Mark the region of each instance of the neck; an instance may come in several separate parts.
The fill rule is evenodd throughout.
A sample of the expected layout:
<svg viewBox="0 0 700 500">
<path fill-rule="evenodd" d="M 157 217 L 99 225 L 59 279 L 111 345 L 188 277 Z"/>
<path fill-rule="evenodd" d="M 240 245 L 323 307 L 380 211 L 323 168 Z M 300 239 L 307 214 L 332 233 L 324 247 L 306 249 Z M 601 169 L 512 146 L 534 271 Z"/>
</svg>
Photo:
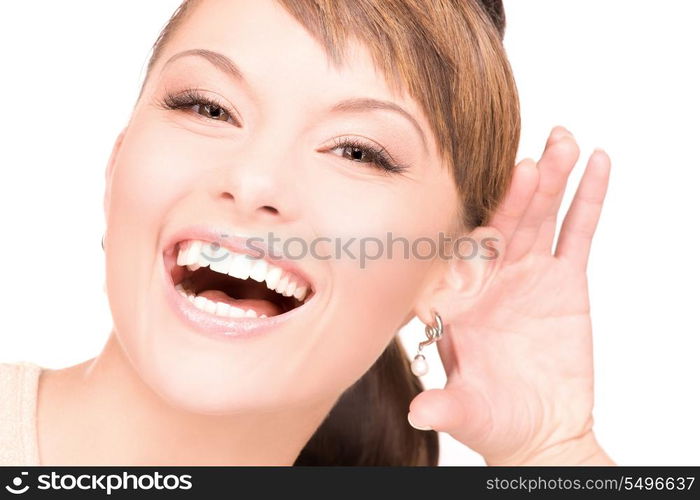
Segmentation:
<svg viewBox="0 0 700 500">
<path fill-rule="evenodd" d="M 83 464 L 88 465 L 291 465 L 336 401 L 329 401 L 314 407 L 287 409 L 277 411 L 217 416 L 196 414 L 171 406 L 148 387 L 138 375 L 112 332 L 102 352 L 96 357 L 80 364 L 59 370 L 45 370 L 40 379 L 37 420 L 41 465 Z"/>
</svg>

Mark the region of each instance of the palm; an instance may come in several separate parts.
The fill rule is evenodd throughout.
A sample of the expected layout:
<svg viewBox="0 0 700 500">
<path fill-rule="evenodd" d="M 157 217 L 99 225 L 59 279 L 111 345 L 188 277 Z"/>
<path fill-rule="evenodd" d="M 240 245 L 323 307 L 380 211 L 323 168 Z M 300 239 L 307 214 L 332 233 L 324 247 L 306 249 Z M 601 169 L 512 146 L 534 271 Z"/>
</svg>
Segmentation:
<svg viewBox="0 0 700 500">
<path fill-rule="evenodd" d="M 451 331 L 459 333 L 450 336 L 451 347 L 446 343 L 438 347 L 442 351 L 451 349 L 451 362 L 446 364 L 448 382 L 446 387 L 474 411 L 479 410 L 479 417 L 473 416 L 467 426 L 454 431 L 454 437 L 494 460 L 515 455 L 534 446 L 545 446 L 571 435 L 578 435 L 590 425 L 588 418 L 592 410 L 591 330 L 585 279 L 554 258 L 532 257 L 504 267 L 475 306 L 473 314 L 467 314 L 452 323 Z M 478 389 L 484 398 L 475 406 L 472 393 Z"/>
<path fill-rule="evenodd" d="M 517 166 L 509 192 L 490 224 L 501 232 L 505 240 L 505 251 L 492 278 L 483 290 L 447 324 L 447 334 L 437 344 L 447 375 L 446 388 L 432 390 L 433 406 L 443 410 L 441 417 L 431 416 L 438 427 L 481 454 L 490 462 L 518 461 L 534 452 L 589 431 L 592 425 L 593 387 L 591 328 L 586 273 L 588 253 L 607 185 L 609 163 L 605 154 L 592 156 L 561 230 L 556 250 L 552 250 L 556 217 L 569 173 L 578 158 L 578 148 L 572 136 L 556 128 L 538 165 L 526 159 Z M 427 405 L 415 405 L 426 412 Z"/>
</svg>

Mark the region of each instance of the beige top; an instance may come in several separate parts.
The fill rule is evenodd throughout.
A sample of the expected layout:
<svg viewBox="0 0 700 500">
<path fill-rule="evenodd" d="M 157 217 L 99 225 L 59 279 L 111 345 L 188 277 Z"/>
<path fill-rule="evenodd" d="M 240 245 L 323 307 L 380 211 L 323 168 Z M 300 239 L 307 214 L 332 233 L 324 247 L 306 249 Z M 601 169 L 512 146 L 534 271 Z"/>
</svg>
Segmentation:
<svg viewBox="0 0 700 500">
<path fill-rule="evenodd" d="M 0 465 L 40 465 L 39 460 L 36 416 L 38 385 L 39 377 L 42 367 L 31 362 L 23 361 L 14 363 L 0 362 Z"/>
</svg>

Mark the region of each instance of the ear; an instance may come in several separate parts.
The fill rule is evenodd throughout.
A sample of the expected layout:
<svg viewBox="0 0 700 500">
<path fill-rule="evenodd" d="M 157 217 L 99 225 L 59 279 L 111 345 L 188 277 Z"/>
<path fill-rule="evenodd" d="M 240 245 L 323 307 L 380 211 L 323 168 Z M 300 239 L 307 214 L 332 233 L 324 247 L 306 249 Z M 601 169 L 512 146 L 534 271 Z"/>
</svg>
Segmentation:
<svg viewBox="0 0 700 500">
<path fill-rule="evenodd" d="M 467 234 L 463 234 L 450 244 L 450 252 L 442 271 L 426 289 L 416 304 L 415 313 L 423 323 L 430 324 L 434 322 L 433 311 L 437 312 L 446 324 L 469 309 L 481 296 L 501 265 L 505 254 L 505 240 L 500 230 L 490 226 L 479 226 Z"/>
<path fill-rule="evenodd" d="M 113 172 L 117 157 L 125 134 L 128 129 L 128 125 L 120 132 L 115 141 L 107 166 L 105 174 L 104 210 L 106 217 L 110 200 L 111 184 Z"/>
</svg>

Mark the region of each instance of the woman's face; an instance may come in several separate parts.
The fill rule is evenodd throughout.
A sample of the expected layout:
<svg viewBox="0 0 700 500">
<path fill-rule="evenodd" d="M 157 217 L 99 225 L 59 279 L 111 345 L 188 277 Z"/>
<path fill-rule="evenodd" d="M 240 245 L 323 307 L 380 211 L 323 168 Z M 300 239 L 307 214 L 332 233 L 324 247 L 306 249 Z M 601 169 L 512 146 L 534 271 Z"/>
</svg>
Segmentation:
<svg viewBox="0 0 700 500">
<path fill-rule="evenodd" d="M 369 368 L 398 330 L 413 315 L 427 282 L 443 268 L 436 258 L 404 257 L 404 244 L 394 243 L 392 257 L 387 253 L 387 239 L 432 237 L 454 224 L 459 202 L 452 176 L 440 163 L 428 120 L 411 98 L 392 94 L 362 46 L 353 44 L 343 69 L 332 68 L 322 47 L 275 1 L 245 0 L 209 0 L 201 3 L 166 46 L 151 75 L 122 138 L 116 144 L 107 173 L 106 216 L 107 287 L 117 338 L 137 371 L 155 391 L 175 405 L 200 413 L 221 414 L 247 409 L 278 408 L 322 402 L 337 396 Z M 280 315 L 293 299 L 266 288 L 266 281 L 242 280 L 226 274 L 244 272 L 245 263 L 227 249 L 238 236 L 262 237 L 256 248 L 268 248 L 271 234 L 278 245 L 288 242 L 283 264 L 270 257 L 285 272 L 265 276 L 275 288 L 275 277 L 309 285 L 305 304 Z M 190 239 L 206 242 L 194 259 L 216 261 L 217 272 L 205 267 L 193 271 L 176 263 L 180 249 L 186 257 Z M 407 169 L 399 173 L 386 170 L 387 162 L 375 164 L 366 148 L 385 149 L 391 160 Z M 403 108 L 415 121 L 395 110 L 366 106 L 357 98 L 387 101 Z M 173 286 L 189 276 L 188 289 L 205 298 L 192 302 L 178 293 Z M 187 88 L 222 108 L 187 102 Z M 217 59 L 182 52 L 200 49 L 220 54 Z M 268 318 L 235 317 L 239 308 Z M 237 75 L 225 69 L 224 58 L 230 59 L 241 73 Z M 206 311 L 208 300 L 228 305 Z M 422 256 L 430 252 L 430 245 L 418 245 Z M 341 145 L 346 138 L 361 149 Z M 183 109 L 167 109 L 169 105 L 185 103 Z M 218 263 L 222 257 L 238 270 Z M 367 256 L 360 261 L 363 240 Z M 377 242 L 385 246 L 379 258 Z"/>
</svg>

